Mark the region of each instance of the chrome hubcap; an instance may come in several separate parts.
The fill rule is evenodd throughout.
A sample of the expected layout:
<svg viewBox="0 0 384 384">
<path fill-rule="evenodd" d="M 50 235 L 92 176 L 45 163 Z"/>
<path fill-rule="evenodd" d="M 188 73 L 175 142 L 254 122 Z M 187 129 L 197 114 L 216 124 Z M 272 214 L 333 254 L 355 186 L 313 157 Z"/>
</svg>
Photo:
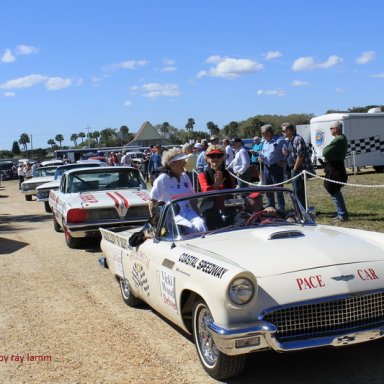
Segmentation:
<svg viewBox="0 0 384 384">
<path fill-rule="evenodd" d="M 207 364 L 213 366 L 217 361 L 218 355 L 218 351 L 211 335 L 208 328 L 208 324 L 212 323 L 213 321 L 212 317 L 208 309 L 204 308 L 199 312 L 197 322 L 198 320 L 198 340 L 201 350 L 202 355 Z"/>
</svg>

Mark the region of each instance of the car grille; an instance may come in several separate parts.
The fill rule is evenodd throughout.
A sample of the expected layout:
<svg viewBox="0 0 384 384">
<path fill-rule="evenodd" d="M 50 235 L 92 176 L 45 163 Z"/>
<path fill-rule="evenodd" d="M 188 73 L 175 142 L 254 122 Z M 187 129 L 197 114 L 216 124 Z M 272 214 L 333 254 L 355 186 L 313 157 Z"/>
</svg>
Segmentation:
<svg viewBox="0 0 384 384">
<path fill-rule="evenodd" d="M 22 185 L 22 190 L 25 191 L 35 190 L 37 186 L 41 185 L 41 183 L 27 183 L 29 184 Z"/>
<path fill-rule="evenodd" d="M 87 210 L 88 217 L 87 221 L 111 220 L 119 219 L 119 216 L 117 212 L 114 208 L 106 208 L 102 209 L 93 209 Z M 132 221 L 139 220 L 141 221 L 149 219 L 149 213 L 148 206 L 134 206 L 129 208 L 124 219 Z"/>
<path fill-rule="evenodd" d="M 269 313 L 261 319 L 273 324 L 277 327 L 276 339 L 282 341 L 293 341 L 310 339 L 316 337 L 330 336 L 342 333 L 346 331 L 364 329 L 384 323 L 384 293 L 374 293 L 365 295 L 353 296 L 341 299 L 313 304 L 299 306 L 295 306 L 274 311 Z"/>
<path fill-rule="evenodd" d="M 128 220 L 133 220 L 137 219 L 141 220 L 145 219 L 149 219 L 150 216 L 148 206 L 146 205 L 144 206 L 133 206 L 129 208 L 125 217 Z"/>
</svg>

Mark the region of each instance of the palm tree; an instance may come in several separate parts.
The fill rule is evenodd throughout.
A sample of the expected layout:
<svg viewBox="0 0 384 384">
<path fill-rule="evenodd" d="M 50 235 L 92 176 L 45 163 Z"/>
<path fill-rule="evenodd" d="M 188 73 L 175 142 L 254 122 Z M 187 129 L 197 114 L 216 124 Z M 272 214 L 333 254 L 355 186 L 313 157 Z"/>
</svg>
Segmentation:
<svg viewBox="0 0 384 384">
<path fill-rule="evenodd" d="M 64 141 L 64 136 L 61 134 L 59 134 L 55 136 L 55 140 L 58 142 L 59 142 L 61 148 L 62 146 L 62 141 Z"/>
<path fill-rule="evenodd" d="M 86 136 L 87 135 L 83 132 L 80 132 L 78 135 L 79 138 L 80 136 L 81 140 L 81 144 L 83 144 L 83 141 Z"/>
<path fill-rule="evenodd" d="M 101 131 L 100 134 L 102 140 L 105 144 L 105 146 L 109 146 L 116 137 L 116 130 L 112 128 L 106 128 Z"/>
<path fill-rule="evenodd" d="M 168 135 L 170 127 L 170 124 L 167 122 L 162 122 L 164 123 L 160 126 L 160 130 L 163 135 L 163 137 L 166 137 Z"/>
<path fill-rule="evenodd" d="M 96 142 L 99 146 L 100 140 L 100 132 L 98 131 L 93 131 L 95 132 L 91 133 L 91 137 L 96 140 Z"/>
<path fill-rule="evenodd" d="M 28 134 L 27 133 L 23 133 L 23 135 L 22 133 L 19 139 L 19 145 L 20 143 L 23 147 L 24 151 L 27 151 L 27 144 L 30 143 L 30 139 Z"/>
<path fill-rule="evenodd" d="M 75 133 L 76 134 L 72 134 L 70 138 L 70 141 L 73 141 L 75 148 L 77 145 L 77 140 L 79 136 Z"/>
<path fill-rule="evenodd" d="M 47 142 L 48 145 L 51 145 L 52 149 L 53 149 L 56 143 L 54 139 L 49 139 Z"/>
<path fill-rule="evenodd" d="M 185 127 L 188 133 L 188 139 L 190 134 L 193 130 L 195 122 L 193 118 L 189 118 Z"/>
<path fill-rule="evenodd" d="M 126 126 L 121 126 L 120 129 L 120 133 L 121 147 L 123 144 L 124 138 L 126 142 L 128 136 L 129 130 L 130 129 Z"/>
<path fill-rule="evenodd" d="M 214 135 L 218 135 L 220 131 L 217 125 L 215 124 L 211 121 L 210 121 L 208 122 L 207 123 L 207 128 L 209 131 L 211 136 Z"/>
</svg>

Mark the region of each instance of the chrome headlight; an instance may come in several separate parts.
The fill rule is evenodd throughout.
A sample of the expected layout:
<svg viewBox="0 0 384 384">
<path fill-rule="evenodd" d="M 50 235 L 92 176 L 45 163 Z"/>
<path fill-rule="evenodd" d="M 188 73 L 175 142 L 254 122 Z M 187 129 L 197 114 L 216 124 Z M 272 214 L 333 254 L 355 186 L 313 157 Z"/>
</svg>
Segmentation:
<svg viewBox="0 0 384 384">
<path fill-rule="evenodd" d="M 243 278 L 238 278 L 233 280 L 229 286 L 228 292 L 229 296 L 233 303 L 239 305 L 243 305 L 248 303 L 252 298 L 254 294 L 255 290 L 253 283 L 249 279 Z"/>
</svg>

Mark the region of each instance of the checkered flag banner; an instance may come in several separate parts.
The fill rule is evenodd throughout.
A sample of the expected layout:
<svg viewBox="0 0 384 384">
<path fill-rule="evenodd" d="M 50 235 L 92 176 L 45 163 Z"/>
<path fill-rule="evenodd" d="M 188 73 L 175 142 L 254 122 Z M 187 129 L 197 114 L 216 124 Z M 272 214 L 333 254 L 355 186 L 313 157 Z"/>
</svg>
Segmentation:
<svg viewBox="0 0 384 384">
<path fill-rule="evenodd" d="M 358 154 L 359 153 L 367 153 L 377 151 L 384 152 L 384 140 L 380 140 L 380 136 L 372 136 L 370 137 L 353 140 L 352 139 L 349 143 L 349 151 L 354 151 Z"/>
</svg>

